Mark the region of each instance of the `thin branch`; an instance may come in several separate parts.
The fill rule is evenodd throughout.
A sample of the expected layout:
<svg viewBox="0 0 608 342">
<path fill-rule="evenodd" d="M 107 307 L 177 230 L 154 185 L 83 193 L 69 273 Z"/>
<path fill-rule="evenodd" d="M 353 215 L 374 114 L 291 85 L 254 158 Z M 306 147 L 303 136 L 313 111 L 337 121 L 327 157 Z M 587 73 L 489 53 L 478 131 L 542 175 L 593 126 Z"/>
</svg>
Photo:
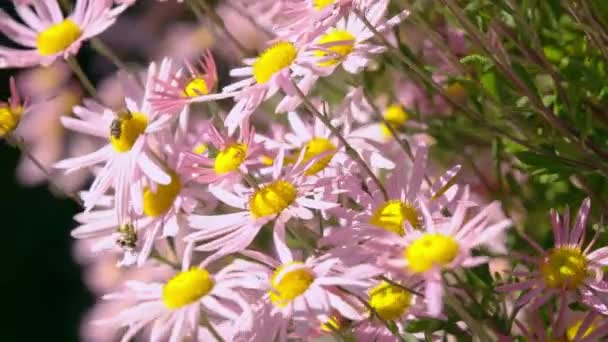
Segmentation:
<svg viewBox="0 0 608 342">
<path fill-rule="evenodd" d="M 389 199 L 388 193 L 380 181 L 356 150 L 352 147 L 342 135 L 338 129 L 331 124 L 330 120 L 317 109 L 297 85 L 294 82 L 293 85 L 300 98 L 312 114 L 322 122 L 340 141 L 344 147 L 347 154 L 354 161 L 366 172 L 380 190 L 382 193 L 385 200 Z"/>
<path fill-rule="evenodd" d="M 66 61 L 83 86 L 91 97 L 96 97 L 97 93 L 95 87 L 81 67 L 77 60 L 74 56 L 70 56 Z"/>
</svg>

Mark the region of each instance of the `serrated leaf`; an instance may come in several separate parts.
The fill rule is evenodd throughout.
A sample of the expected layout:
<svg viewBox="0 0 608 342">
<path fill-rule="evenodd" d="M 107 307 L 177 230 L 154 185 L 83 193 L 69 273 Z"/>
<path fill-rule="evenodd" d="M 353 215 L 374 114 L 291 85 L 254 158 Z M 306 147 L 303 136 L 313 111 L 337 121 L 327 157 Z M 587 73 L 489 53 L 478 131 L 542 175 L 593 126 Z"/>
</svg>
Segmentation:
<svg viewBox="0 0 608 342">
<path fill-rule="evenodd" d="M 479 67 L 482 71 L 486 71 L 490 69 L 494 64 L 492 60 L 482 55 L 476 54 L 471 54 L 460 59 L 460 63 L 467 65 L 475 65 Z"/>
</svg>

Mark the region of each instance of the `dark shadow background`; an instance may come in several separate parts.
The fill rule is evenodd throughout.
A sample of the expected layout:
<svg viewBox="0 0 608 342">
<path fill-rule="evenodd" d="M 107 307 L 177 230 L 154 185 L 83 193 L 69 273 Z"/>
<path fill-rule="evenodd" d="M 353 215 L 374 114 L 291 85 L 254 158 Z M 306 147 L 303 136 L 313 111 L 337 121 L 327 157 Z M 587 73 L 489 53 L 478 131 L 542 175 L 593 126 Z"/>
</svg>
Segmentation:
<svg viewBox="0 0 608 342">
<path fill-rule="evenodd" d="M 79 206 L 69 199 L 58 198 L 49 191 L 47 185 L 31 188 L 21 186 L 14 175 L 21 155 L 19 151 L 0 138 L 0 213 L 2 232 L 2 246 L 0 250 L 0 293 L 2 297 L 0 341 L 58 341 L 62 342 L 79 341 L 80 320 L 95 301 L 82 280 L 83 269 L 72 258 L 73 240 L 69 234 L 75 225 L 72 217 L 80 211 Z M 166 26 L 178 19 L 194 22 L 194 18 L 184 5 L 153 1 L 141 1 L 121 15 L 120 19 L 100 37 L 124 60 L 145 65 L 156 47 L 146 41 L 160 36 Z M 93 51 L 86 42 L 79 51 L 77 59 L 94 84 L 114 72 L 115 68 L 110 62 Z M 20 70 L 12 69 L 0 69 L 0 101 L 5 101 L 10 97 L 9 78 L 18 74 Z M 12 16 L 16 17 L 11 1 L 0 0 L 0 8 Z M 17 47 L 2 34 L 0 32 L 0 46 Z M 225 65 L 218 60 L 219 74 L 228 74 Z"/>
<path fill-rule="evenodd" d="M 82 271 L 72 258 L 72 241 L 70 230 L 75 226 L 72 218 L 79 210 L 77 205 L 70 200 L 58 198 L 50 193 L 46 185 L 33 188 L 22 187 L 16 180 L 15 173 L 20 157 L 20 152 L 8 144 L 4 140 L 0 140 L 0 211 L 2 234 L 2 247 L 0 247 L 0 294 L 2 294 L 1 327 L 0 340 L 9 342 L 16 341 L 78 341 L 81 317 L 93 303 L 93 298 L 81 280 Z M 0 70 L 0 101 L 6 101 L 10 95 L 8 78 L 19 71 L 10 69 Z M 11 14 L 13 13 L 11 2 L 5 0 L 0 2 L 0 8 Z M 0 32 L 0 46 L 12 46 L 1 33 Z"/>
<path fill-rule="evenodd" d="M 59 199 L 49 193 L 46 187 L 24 188 L 18 185 L 14 175 L 20 152 L 1 141 L 0 146 L 0 215 L 2 219 L 3 240 L 0 256 L 3 265 L 0 280 L 0 292 L 2 296 L 2 341 L 77 341 L 80 318 L 92 303 L 93 299 L 81 281 L 81 270 L 73 260 L 71 254 L 72 240 L 69 233 L 74 224 L 71 217 L 79 210 L 76 204 L 66 199 Z M 6 98 L 4 89 L 1 98 Z"/>
</svg>

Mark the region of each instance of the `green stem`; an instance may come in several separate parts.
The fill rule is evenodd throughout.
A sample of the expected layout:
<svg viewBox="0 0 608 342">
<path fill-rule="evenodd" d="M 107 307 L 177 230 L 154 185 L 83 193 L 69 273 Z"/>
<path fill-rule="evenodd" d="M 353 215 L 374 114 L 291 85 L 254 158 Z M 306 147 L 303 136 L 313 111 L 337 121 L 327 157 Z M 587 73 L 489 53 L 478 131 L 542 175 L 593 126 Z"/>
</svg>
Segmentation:
<svg viewBox="0 0 608 342">
<path fill-rule="evenodd" d="M 339 289 L 348 294 L 353 296 L 364 305 L 369 312 L 375 317 L 382 322 L 385 327 L 400 341 L 405 342 L 407 341 L 390 327 L 392 326 L 386 320 L 382 318 L 374 308 L 364 299 L 342 287 L 338 287 Z"/>
<path fill-rule="evenodd" d="M 463 307 L 464 306 L 453 298 L 450 294 L 446 294 L 444 298 L 445 304 L 457 313 L 463 320 L 466 323 L 473 333 L 477 335 L 481 341 L 494 341 L 495 339 L 491 338 L 489 334 L 485 330 Z"/>
<path fill-rule="evenodd" d="M 205 312 L 201 312 L 201 321 L 202 325 L 206 327 L 213 336 L 218 342 L 225 342 L 225 341 L 212 324 L 209 320 L 207 315 Z"/>
<path fill-rule="evenodd" d="M 593 164 L 552 155 L 549 155 L 541 150 L 537 149 L 526 141 L 515 136 L 507 132 L 484 121 L 481 113 L 460 103 L 449 96 L 443 87 L 433 80 L 423 69 L 419 67 L 399 50 L 390 44 L 383 35 L 379 33 L 375 27 L 362 15 L 358 11 L 353 12 L 363 21 L 366 26 L 389 50 L 393 51 L 401 63 L 413 70 L 416 76 L 419 80 L 433 88 L 440 96 L 456 109 L 465 114 L 473 121 L 485 128 L 508 139 L 525 147 L 531 151 L 544 156 L 550 157 L 564 161 L 568 161 L 568 163 L 586 167 L 602 174 L 608 177 L 608 169 L 602 165 Z M 445 2 L 446 0 L 440 0 Z"/>
<path fill-rule="evenodd" d="M 93 84 L 83 70 L 78 62 L 75 57 L 71 56 L 66 60 L 70 67 L 85 89 L 91 97 L 96 97 L 97 93 L 95 88 Z"/>
<path fill-rule="evenodd" d="M 27 146 L 23 138 L 15 135 L 12 135 L 7 138 L 8 143 L 19 150 L 27 159 L 31 160 L 38 169 L 43 172 L 46 177 L 48 182 L 51 189 L 58 193 L 63 195 L 72 200 L 80 206 L 83 207 L 83 203 L 77 194 L 64 191 L 62 188 L 53 182 L 51 173 L 43 164 L 43 163 L 36 158 Z"/>
<path fill-rule="evenodd" d="M 128 71 L 128 67 L 109 47 L 100 39 L 95 37 L 91 39 L 91 46 L 100 54 L 105 57 L 109 60 L 119 69 L 126 71 Z"/>
<path fill-rule="evenodd" d="M 216 26 L 225 33 L 228 38 L 239 50 L 243 55 L 251 55 L 250 50 L 240 43 L 240 42 L 227 28 L 222 18 L 216 13 L 215 9 L 204 0 L 200 0 L 198 3 L 209 18 L 213 23 Z M 195 8 L 197 4 L 193 3 L 192 4 L 191 8 Z M 200 16 L 200 10 L 199 13 Z"/>
<path fill-rule="evenodd" d="M 150 254 L 151 258 L 156 260 L 173 268 L 174 269 L 179 270 L 180 266 L 176 263 L 168 259 L 164 256 L 160 254 L 157 250 L 153 250 Z"/>
<path fill-rule="evenodd" d="M 354 161 L 366 172 L 380 190 L 382 193 L 385 200 L 390 199 L 383 185 L 370 168 L 361 157 L 357 151 L 350 145 L 337 128 L 333 126 L 328 118 L 320 112 L 296 84 L 292 83 L 299 97 L 313 115 L 321 121 L 340 141 L 344 147 L 347 154 Z"/>
<path fill-rule="evenodd" d="M 401 148 L 405 152 L 412 162 L 414 161 L 414 156 L 408 141 L 405 139 L 399 139 L 398 134 L 394 128 L 384 117 L 381 113 L 379 109 L 374 102 L 370 98 L 365 90 L 363 90 L 363 95 L 365 99 L 371 106 L 377 119 L 379 119 L 383 123 L 390 133 L 393 138 Z M 431 181 L 428 176 L 429 175 L 424 174 L 424 179 L 429 186 L 433 185 Z"/>
</svg>

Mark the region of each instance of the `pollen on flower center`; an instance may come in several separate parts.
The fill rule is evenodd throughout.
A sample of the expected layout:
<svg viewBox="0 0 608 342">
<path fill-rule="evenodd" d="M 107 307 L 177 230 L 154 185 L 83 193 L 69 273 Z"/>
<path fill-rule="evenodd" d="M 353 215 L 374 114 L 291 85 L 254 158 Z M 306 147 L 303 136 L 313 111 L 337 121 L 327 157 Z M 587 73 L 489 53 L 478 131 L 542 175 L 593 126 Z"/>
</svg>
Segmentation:
<svg viewBox="0 0 608 342">
<path fill-rule="evenodd" d="M 306 175 L 312 175 L 317 173 L 324 169 L 329 163 L 335 154 L 335 152 L 331 152 L 329 151 L 335 151 L 336 149 L 335 145 L 330 142 L 327 138 L 321 138 L 317 137 L 312 139 L 305 144 L 304 149 L 305 149 L 303 158 L 302 162 L 305 163 L 318 156 L 326 152 L 329 152 L 327 155 L 321 158 L 309 167 L 305 172 Z M 299 156 L 300 151 L 297 151 L 296 158 L 298 154 Z"/>
<path fill-rule="evenodd" d="M 426 233 L 417 239 L 405 249 L 405 257 L 411 270 L 416 273 L 423 273 L 435 266 L 444 266 L 453 261 L 458 254 L 459 246 L 453 237 L 437 233 Z"/>
<path fill-rule="evenodd" d="M 17 127 L 20 121 L 21 117 L 23 113 L 23 107 L 11 108 L 9 105 L 4 107 L 0 107 L 0 138 L 11 132 Z"/>
<path fill-rule="evenodd" d="M 315 9 L 320 10 L 334 3 L 336 1 L 334 0 L 312 0 L 312 4 L 313 3 Z"/>
<path fill-rule="evenodd" d="M 159 184 L 157 186 L 156 192 L 154 192 L 149 188 L 145 186 L 143 193 L 143 210 L 145 214 L 150 217 L 156 217 L 165 213 L 170 209 L 181 189 L 181 182 L 179 177 L 173 170 L 168 172 L 171 178 L 171 182 L 167 185 Z"/>
<path fill-rule="evenodd" d="M 330 46 L 326 48 L 326 49 L 332 52 L 321 50 L 314 51 L 314 55 L 320 57 L 335 56 L 337 57 L 316 63 L 320 66 L 331 66 L 337 64 L 342 59 L 352 52 L 354 48 L 355 38 L 349 31 L 334 29 L 320 37 L 317 44 L 328 44 L 342 42 L 338 45 Z"/>
<path fill-rule="evenodd" d="M 185 86 L 184 90 L 184 94 L 188 97 L 197 97 L 203 95 L 207 95 L 209 92 L 208 86 L 206 81 L 202 78 L 194 78 Z"/>
<path fill-rule="evenodd" d="M 576 336 L 578 333 L 582 325 L 583 321 L 584 320 L 579 320 L 576 322 L 567 329 L 566 334 L 567 341 L 575 341 Z M 591 334 L 597 327 L 596 322 L 592 322 L 587 329 L 580 337 L 581 339 Z"/>
<path fill-rule="evenodd" d="M 579 248 L 571 247 L 558 247 L 551 250 L 545 258 L 541 261 L 540 270 L 543 280 L 548 287 L 557 288 L 575 289 L 581 284 L 588 275 L 587 260 Z"/>
<path fill-rule="evenodd" d="M 195 146 L 192 151 L 196 154 L 202 155 L 204 153 L 208 150 L 208 146 L 206 144 L 202 143 L 200 143 Z"/>
<path fill-rule="evenodd" d="M 412 294 L 404 289 L 384 281 L 370 290 L 369 295 L 370 299 L 369 304 L 382 319 L 387 320 L 394 320 L 400 318 L 409 307 L 411 303 Z"/>
<path fill-rule="evenodd" d="M 254 218 L 259 218 L 278 214 L 285 209 L 295 200 L 297 193 L 295 186 L 289 182 L 284 180 L 277 180 L 255 191 L 249 201 L 250 212 Z"/>
<path fill-rule="evenodd" d="M 386 202 L 375 210 L 370 220 L 370 224 L 402 236 L 404 235 L 404 225 L 405 221 L 409 222 L 412 227 L 418 228 L 420 224 L 416 208 L 411 204 L 397 200 L 391 200 Z"/>
<path fill-rule="evenodd" d="M 147 116 L 141 113 L 136 112 L 134 113 L 129 113 L 113 120 L 110 129 L 110 135 L 109 139 L 111 144 L 117 152 L 122 153 L 130 151 L 133 146 L 139 137 L 145 130 L 147 128 L 148 122 Z"/>
<path fill-rule="evenodd" d="M 69 47 L 73 43 L 82 35 L 82 33 L 78 25 L 69 19 L 67 19 L 59 23 L 50 26 L 45 30 L 39 33 L 37 37 L 37 48 L 39 53 L 44 56 L 52 55 L 62 51 Z"/>
<path fill-rule="evenodd" d="M 172 278 L 163 286 L 162 297 L 163 302 L 168 309 L 177 309 L 189 304 L 196 302 L 197 300 L 211 292 L 215 284 L 213 279 L 206 269 L 193 268 L 187 271 L 181 272 L 176 275 Z"/>
<path fill-rule="evenodd" d="M 384 118 L 389 125 L 395 129 L 405 126 L 403 125 L 409 120 L 409 115 L 400 104 L 393 104 L 388 106 L 384 114 Z M 391 133 L 385 123 L 381 124 L 382 134 L 387 137 L 391 137 Z"/>
<path fill-rule="evenodd" d="M 264 51 L 255 61 L 253 65 L 253 75 L 258 84 L 262 84 L 267 82 L 277 73 L 283 69 L 291 65 L 296 58 L 297 54 L 297 50 L 293 43 L 281 41 Z"/>
<path fill-rule="evenodd" d="M 283 307 L 302 294 L 308 289 L 314 280 L 313 274 L 306 267 L 299 267 L 290 271 L 284 271 L 286 267 L 303 266 L 303 264 L 299 262 L 292 262 L 278 267 L 271 278 L 271 284 L 272 288 L 269 292 L 271 301 L 278 307 Z"/>
<path fill-rule="evenodd" d="M 218 153 L 215 160 L 214 167 L 215 172 L 219 174 L 223 174 L 231 172 L 237 170 L 243 162 L 247 154 L 248 149 L 246 145 L 242 144 L 233 144 Z"/>
<path fill-rule="evenodd" d="M 342 318 L 341 317 L 336 315 L 332 315 L 328 320 L 321 324 L 320 329 L 321 327 L 321 330 L 329 333 L 340 330 L 344 327 L 344 323 Z"/>
</svg>

